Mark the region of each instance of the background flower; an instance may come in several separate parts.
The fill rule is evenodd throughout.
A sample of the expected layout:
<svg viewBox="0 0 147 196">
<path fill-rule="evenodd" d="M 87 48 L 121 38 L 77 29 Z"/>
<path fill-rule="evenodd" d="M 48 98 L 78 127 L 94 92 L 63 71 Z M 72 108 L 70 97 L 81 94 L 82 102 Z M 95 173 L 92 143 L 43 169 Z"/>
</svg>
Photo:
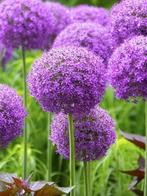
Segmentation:
<svg viewBox="0 0 147 196">
<path fill-rule="evenodd" d="M 15 90 L 6 85 L 0 84 L 0 148 L 6 147 L 9 143 L 10 142 L 18 136 L 20 136 L 22 133 L 23 123 L 26 116 L 26 112 L 24 108 L 22 103 L 22 99 L 17 95 Z"/>
<path fill-rule="evenodd" d="M 47 7 L 39 0 L 4 0 L 0 5 L 0 37 L 2 41 L 5 45 L 9 47 L 18 48 L 19 46 L 23 46 L 27 49 L 44 49 L 49 41 L 52 30 L 51 26 L 52 22 L 52 19 L 50 15 L 47 10 Z"/>
<path fill-rule="evenodd" d="M 116 44 L 118 45 L 124 41 L 124 39 L 126 39 L 135 35 L 147 35 L 147 30 L 146 26 L 147 22 L 147 5 L 146 0 L 124 0 L 117 4 L 112 7 L 110 17 L 111 15 L 111 24 L 110 26 L 112 35 L 115 40 Z"/>
<path fill-rule="evenodd" d="M 53 47 L 66 46 L 71 46 L 84 47 L 90 51 L 94 52 L 95 54 L 101 56 L 104 61 L 105 64 L 107 64 L 107 60 L 110 56 L 112 54 L 113 46 L 112 48 L 113 44 L 111 37 L 111 35 L 106 28 L 100 25 L 93 23 L 75 23 L 70 25 L 58 35 L 53 45 Z"/>
<path fill-rule="evenodd" d="M 74 116 L 75 141 L 76 153 L 76 159 L 82 161 L 90 161 L 99 159 L 104 156 L 106 155 L 107 151 L 113 143 L 115 143 L 116 138 L 115 129 L 115 125 L 113 121 L 107 112 L 99 107 L 92 109 L 88 115 L 84 115 L 79 118 L 79 116 Z M 69 143 L 68 122 L 67 117 L 65 114 L 61 113 L 57 115 L 54 118 L 51 128 L 52 130 L 50 138 L 52 142 L 56 145 L 58 153 L 66 158 L 69 158 Z"/>
<path fill-rule="evenodd" d="M 108 25 L 110 21 L 109 14 L 109 13 L 106 9 L 102 8 L 100 8 L 88 5 L 82 5 L 72 8 L 71 9 L 71 18 L 73 23 L 78 22 L 92 22 L 103 25 L 104 26 Z"/>
<path fill-rule="evenodd" d="M 146 57 L 147 51 L 147 37 L 143 36 L 136 36 L 130 40 L 126 40 L 121 46 L 117 48 L 110 59 L 109 66 L 109 73 L 110 82 L 115 89 L 116 91 L 117 98 L 128 99 L 131 97 L 135 97 L 133 98 L 140 97 L 147 98 L 147 55 Z"/>
</svg>

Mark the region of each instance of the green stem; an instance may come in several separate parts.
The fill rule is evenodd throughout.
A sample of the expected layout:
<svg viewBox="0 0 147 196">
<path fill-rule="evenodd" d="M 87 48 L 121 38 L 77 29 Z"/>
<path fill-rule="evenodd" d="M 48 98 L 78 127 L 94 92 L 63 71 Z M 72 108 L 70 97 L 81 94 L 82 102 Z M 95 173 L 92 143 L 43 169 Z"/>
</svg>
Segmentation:
<svg viewBox="0 0 147 196">
<path fill-rule="evenodd" d="M 48 123 L 47 128 L 47 165 L 48 171 L 46 172 L 48 172 L 47 176 L 47 180 L 50 181 L 51 181 L 52 166 L 52 144 L 50 140 L 49 141 L 48 136 L 50 136 L 51 132 L 51 127 L 52 115 L 50 112 L 48 115 L 48 116 L 47 122 L 48 121 L 47 125 Z"/>
<path fill-rule="evenodd" d="M 68 114 L 68 120 L 69 132 L 69 136 L 70 152 L 70 186 L 75 186 L 75 149 L 74 134 L 74 130 L 73 119 L 71 114 Z M 71 191 L 70 196 L 75 196 L 75 187 L 72 192 Z"/>
<path fill-rule="evenodd" d="M 22 53 L 23 69 L 23 91 L 24 103 L 26 110 L 27 108 L 27 92 L 26 77 L 26 59 L 25 50 L 23 46 L 22 48 Z M 24 166 L 23 171 L 23 178 L 26 179 L 27 175 L 27 157 L 28 159 L 27 154 L 27 138 L 28 140 L 27 135 L 27 121 L 25 118 L 24 127 L 24 159 L 23 168 Z"/>
<path fill-rule="evenodd" d="M 91 178 L 90 173 L 90 162 L 84 162 L 84 167 L 85 181 L 85 196 L 90 196 L 91 195 L 90 182 Z"/>
<path fill-rule="evenodd" d="M 145 131 L 146 143 L 145 156 L 145 178 L 144 191 L 144 196 L 146 196 L 147 194 L 147 99 L 145 102 Z"/>
</svg>

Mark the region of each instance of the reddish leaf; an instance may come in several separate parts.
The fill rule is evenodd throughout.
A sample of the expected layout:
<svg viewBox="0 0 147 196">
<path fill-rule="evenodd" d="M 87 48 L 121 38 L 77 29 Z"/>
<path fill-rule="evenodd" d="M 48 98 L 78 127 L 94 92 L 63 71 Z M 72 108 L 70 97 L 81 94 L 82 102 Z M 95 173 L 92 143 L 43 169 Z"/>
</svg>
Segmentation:
<svg viewBox="0 0 147 196">
<path fill-rule="evenodd" d="M 125 171 L 120 171 L 123 173 L 125 173 L 131 176 L 135 176 L 139 178 L 137 179 L 143 179 L 144 177 L 144 173 L 145 173 L 143 169 L 137 168 L 139 169 Z"/>
<path fill-rule="evenodd" d="M 128 140 L 137 146 L 143 149 L 145 149 L 145 137 L 139 135 L 127 133 L 121 131 L 121 135 L 126 139 Z"/>
</svg>

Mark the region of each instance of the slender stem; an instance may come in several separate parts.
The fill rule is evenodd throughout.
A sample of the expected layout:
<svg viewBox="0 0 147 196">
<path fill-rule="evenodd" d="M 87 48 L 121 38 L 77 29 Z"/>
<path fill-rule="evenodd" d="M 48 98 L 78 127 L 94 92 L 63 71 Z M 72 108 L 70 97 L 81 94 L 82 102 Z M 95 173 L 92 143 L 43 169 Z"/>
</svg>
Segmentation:
<svg viewBox="0 0 147 196">
<path fill-rule="evenodd" d="M 22 48 L 22 53 L 23 69 L 23 91 L 24 103 L 26 110 L 27 108 L 27 92 L 26 77 L 26 59 L 25 50 L 23 46 Z M 27 121 L 25 118 L 24 129 L 24 159 L 23 168 L 24 166 L 23 171 L 23 178 L 26 179 L 27 175 L 27 157 L 28 159 L 27 154 L 27 138 L 28 140 L 27 135 Z"/>
<path fill-rule="evenodd" d="M 51 181 L 52 165 L 52 144 L 50 140 L 49 141 L 48 136 L 50 136 L 51 132 L 51 127 L 52 115 L 50 112 L 48 115 L 48 116 L 47 122 L 48 121 L 47 125 L 48 123 L 47 128 L 47 136 L 48 134 L 47 139 L 47 166 L 48 170 L 47 173 L 48 171 L 47 180 L 50 181 Z"/>
<path fill-rule="evenodd" d="M 71 114 L 68 114 L 68 120 L 69 132 L 69 136 L 70 152 L 70 186 L 75 186 L 75 149 L 74 134 L 74 130 L 73 119 Z M 70 196 L 75 196 L 75 187 L 72 192 L 71 191 Z"/>
<path fill-rule="evenodd" d="M 145 130 L 146 144 L 145 157 L 145 178 L 144 191 L 144 196 L 146 196 L 147 194 L 147 99 L 145 102 Z"/>
<path fill-rule="evenodd" d="M 85 196 L 90 196 L 91 195 L 90 184 L 90 179 L 91 181 L 90 174 L 90 162 L 84 162 L 84 167 L 85 181 Z"/>
</svg>

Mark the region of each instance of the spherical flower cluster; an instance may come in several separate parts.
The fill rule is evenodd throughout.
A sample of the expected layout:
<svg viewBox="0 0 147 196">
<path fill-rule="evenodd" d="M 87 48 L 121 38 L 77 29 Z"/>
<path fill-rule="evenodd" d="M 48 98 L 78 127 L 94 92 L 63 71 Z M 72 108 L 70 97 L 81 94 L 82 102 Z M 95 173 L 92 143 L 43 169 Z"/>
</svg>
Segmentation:
<svg viewBox="0 0 147 196">
<path fill-rule="evenodd" d="M 0 148 L 2 148 L 6 147 L 9 143 L 11 141 L 17 137 L 18 136 L 22 134 L 22 132 L 23 122 L 26 116 L 26 112 L 22 104 L 22 102 L 21 98 L 17 95 L 15 90 L 11 88 L 6 85 L 0 84 Z"/>
<path fill-rule="evenodd" d="M 113 121 L 107 112 L 99 107 L 91 110 L 88 115 L 84 115 L 79 118 L 79 116 L 74 116 L 74 123 L 75 139 L 76 159 L 82 161 L 90 161 L 99 159 L 104 156 L 105 156 L 108 150 L 113 143 L 115 143 L 116 138 L 115 129 L 115 125 Z M 64 113 L 59 113 L 59 114 L 55 116 L 51 126 L 51 130 L 52 130 L 50 138 L 52 142 L 56 145 L 58 153 L 66 158 L 69 158 L 69 139 L 68 124 L 67 117 Z"/>
<path fill-rule="evenodd" d="M 23 46 L 27 49 L 41 49 L 46 47 L 46 45 L 49 41 L 52 30 L 51 26 L 52 20 L 50 15 L 45 5 L 39 0 L 4 0 L 0 5 L 0 37 L 2 41 L 5 45 L 9 47 L 18 48 L 19 46 Z"/>
<path fill-rule="evenodd" d="M 68 8 L 64 6 L 59 3 L 51 2 L 47 2 L 46 5 L 49 13 L 51 14 L 52 18 L 52 23 L 53 33 L 52 37 L 53 41 L 54 39 L 65 27 L 71 23 L 70 14 L 69 9 Z"/>
<path fill-rule="evenodd" d="M 103 25 L 104 26 L 108 25 L 110 21 L 109 14 L 109 13 L 106 9 L 102 8 L 97 8 L 93 6 L 85 5 L 81 5 L 71 9 L 71 17 L 72 23 L 83 22 L 92 22 Z"/>
<path fill-rule="evenodd" d="M 5 67 L 5 66 L 9 61 L 12 57 L 13 52 L 12 48 L 7 48 L 2 44 L 0 42 L 0 59 L 1 65 L 4 69 Z"/>
<path fill-rule="evenodd" d="M 147 35 L 147 30 L 146 26 L 147 22 L 147 4 L 146 0 L 125 0 L 121 2 L 120 3 L 113 6 L 111 12 L 111 31 L 113 38 L 114 36 L 115 41 L 117 44 L 118 45 L 128 38 L 137 35 Z"/>
<path fill-rule="evenodd" d="M 110 82 L 114 88 L 115 88 L 117 97 L 123 99 L 135 98 L 140 97 L 147 98 L 147 37 L 143 36 L 135 36 L 130 40 L 126 40 L 121 46 L 117 48 L 110 59 L 109 64 L 109 69 L 108 73 L 110 80 Z"/>
<path fill-rule="evenodd" d="M 84 47 L 90 51 L 94 52 L 95 54 L 101 56 L 104 61 L 107 65 L 107 59 L 111 56 L 113 48 L 112 45 L 112 40 L 110 34 L 106 28 L 100 25 L 93 23 L 75 23 L 70 25 L 58 35 L 53 45 L 53 47 L 66 46 L 70 46 Z"/>
<path fill-rule="evenodd" d="M 37 100 L 41 105 L 45 111 L 48 111 L 57 113 L 61 111 L 68 113 L 83 113 L 87 111 L 93 107 L 100 102 L 105 90 L 105 85 L 106 81 L 104 65 L 100 57 L 96 57 L 93 53 L 88 51 L 84 48 L 72 47 L 62 47 L 60 48 L 54 48 L 48 52 L 44 53 L 42 57 L 34 63 L 32 70 L 29 75 L 28 81 L 30 92 Z"/>
</svg>

